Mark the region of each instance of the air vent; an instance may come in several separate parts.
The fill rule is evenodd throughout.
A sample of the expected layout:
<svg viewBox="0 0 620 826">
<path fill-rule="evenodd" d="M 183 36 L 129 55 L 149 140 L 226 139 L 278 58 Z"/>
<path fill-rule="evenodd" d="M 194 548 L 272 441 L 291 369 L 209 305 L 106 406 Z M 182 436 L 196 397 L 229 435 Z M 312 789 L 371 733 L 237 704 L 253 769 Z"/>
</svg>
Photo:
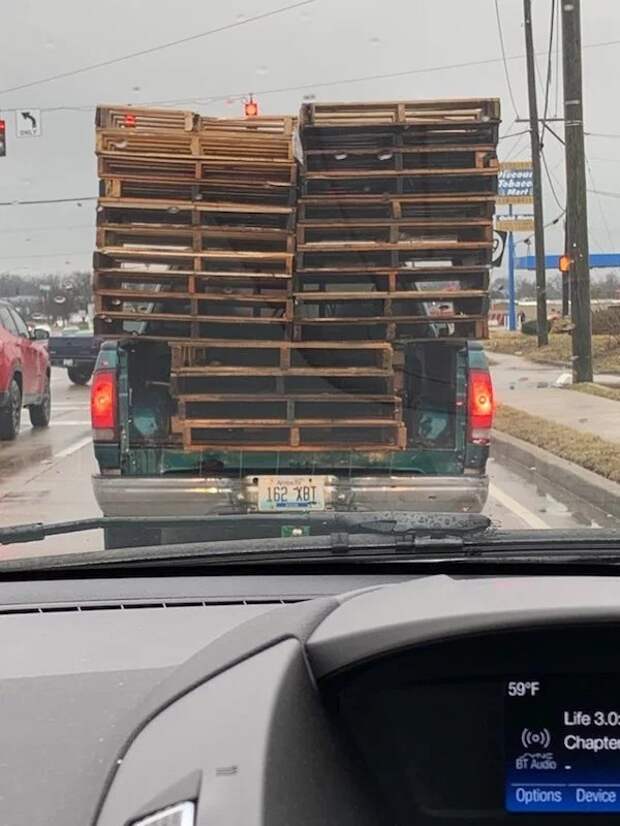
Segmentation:
<svg viewBox="0 0 620 826">
<path fill-rule="evenodd" d="M 307 598 L 258 599 L 232 598 L 224 600 L 214 599 L 166 600 L 162 601 L 144 600 L 126 600 L 122 602 L 96 601 L 78 604 L 62 603 L 52 603 L 34 606 L 17 605 L 13 606 L 3 606 L 0 610 L 0 616 L 13 615 L 62 613 L 77 612 L 124 610 L 186 608 L 224 606 L 248 606 L 253 605 L 276 606 L 303 602 Z"/>
</svg>

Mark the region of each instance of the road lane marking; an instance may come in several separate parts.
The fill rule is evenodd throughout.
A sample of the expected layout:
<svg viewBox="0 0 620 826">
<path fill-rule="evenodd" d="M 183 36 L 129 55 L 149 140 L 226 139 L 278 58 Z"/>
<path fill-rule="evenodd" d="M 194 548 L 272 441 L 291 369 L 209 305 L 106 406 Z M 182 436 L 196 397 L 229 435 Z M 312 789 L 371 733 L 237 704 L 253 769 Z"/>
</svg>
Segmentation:
<svg viewBox="0 0 620 826">
<path fill-rule="evenodd" d="M 64 459 L 77 452 L 86 446 L 92 443 L 92 436 L 90 435 L 85 437 L 53 455 L 52 460 L 60 459 Z"/>
<path fill-rule="evenodd" d="M 541 518 L 516 500 L 500 488 L 493 482 L 489 482 L 489 494 L 501 504 L 513 513 L 530 527 L 537 529 L 549 529 L 550 526 Z"/>
<path fill-rule="evenodd" d="M 86 426 L 91 427 L 91 419 L 83 420 L 52 420 L 49 425 L 51 427 L 59 427 L 57 426 L 72 427 L 80 426 L 82 427 Z"/>
</svg>

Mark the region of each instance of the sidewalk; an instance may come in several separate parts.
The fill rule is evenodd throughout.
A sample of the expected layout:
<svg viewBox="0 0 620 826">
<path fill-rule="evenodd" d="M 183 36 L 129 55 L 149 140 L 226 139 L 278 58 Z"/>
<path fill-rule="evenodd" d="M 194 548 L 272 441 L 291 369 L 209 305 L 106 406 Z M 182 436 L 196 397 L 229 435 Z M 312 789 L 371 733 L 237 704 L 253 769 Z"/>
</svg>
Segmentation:
<svg viewBox="0 0 620 826">
<path fill-rule="evenodd" d="M 556 387 L 555 383 L 559 377 L 567 372 L 566 368 L 532 362 L 523 357 L 488 352 L 488 357 L 495 365 L 490 367 L 497 401 L 553 422 L 620 444 L 620 402 Z M 595 376 L 595 381 L 602 381 L 601 376 Z"/>
</svg>

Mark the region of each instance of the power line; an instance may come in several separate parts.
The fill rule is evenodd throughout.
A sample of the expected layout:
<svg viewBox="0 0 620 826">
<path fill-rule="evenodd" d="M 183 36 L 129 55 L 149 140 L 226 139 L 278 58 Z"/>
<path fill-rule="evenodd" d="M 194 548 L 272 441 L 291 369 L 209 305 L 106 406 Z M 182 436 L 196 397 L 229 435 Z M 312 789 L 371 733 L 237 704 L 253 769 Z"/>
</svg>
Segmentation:
<svg viewBox="0 0 620 826">
<path fill-rule="evenodd" d="M 551 221 L 545 223 L 543 229 L 546 229 L 550 227 L 558 224 L 565 214 L 566 210 L 562 209 L 558 216 Z M 530 235 L 524 239 L 516 240 L 515 244 L 525 243 L 526 244 L 530 244 L 533 240 L 534 236 Z"/>
<path fill-rule="evenodd" d="M 16 200 L 0 202 L 0 206 L 13 206 L 36 205 L 48 204 L 71 203 L 77 203 L 97 200 L 97 196 L 87 196 L 83 197 L 72 197 L 51 199 L 29 200 Z"/>
<path fill-rule="evenodd" d="M 0 229 L 0 234 L 26 234 L 51 231 L 63 231 L 89 229 L 95 229 L 95 224 L 70 225 L 66 226 L 58 225 L 50 226 L 28 227 Z"/>
<path fill-rule="evenodd" d="M 517 118 L 519 118 L 519 112 L 513 91 L 509 73 L 502 26 L 498 0 L 495 0 L 495 10 L 502 62 L 503 64 L 505 77 L 510 99 Z"/>
<path fill-rule="evenodd" d="M 502 162 L 506 163 L 512 159 L 521 149 L 524 138 L 526 134 L 529 134 L 529 130 L 526 130 L 512 146 L 505 157 L 502 158 Z"/>
<path fill-rule="evenodd" d="M 620 139 L 620 134 L 605 133 L 583 132 L 588 137 L 594 137 L 614 139 Z"/>
<path fill-rule="evenodd" d="M 513 133 L 509 133 L 501 136 L 499 136 L 498 141 L 505 140 L 505 139 L 512 138 L 526 134 L 529 134 L 529 129 L 524 129 L 526 130 L 521 130 Z"/>
<path fill-rule="evenodd" d="M 66 257 L 68 258 L 79 255 L 91 255 L 94 250 L 91 249 L 85 250 L 69 252 L 61 252 L 43 253 L 12 256 L 7 256 L 3 254 L 0 258 L 3 261 L 7 260 L 30 259 L 61 257 Z"/>
<path fill-rule="evenodd" d="M 609 249 L 613 249 L 613 242 L 609 226 L 600 194 L 595 192 L 596 196 L 597 204 L 601 217 L 602 223 L 606 233 L 609 245 Z M 587 154 L 584 153 L 586 165 L 587 174 L 593 189 L 596 190 L 596 184 Z"/>
<path fill-rule="evenodd" d="M 557 205 L 561 210 L 565 210 L 565 206 L 561 202 L 554 187 L 554 183 L 551 172 L 548 166 L 546 156 L 543 150 L 541 150 L 541 156 L 546 175 L 549 185 L 551 191 L 554 199 Z"/>
<path fill-rule="evenodd" d="M 24 89 L 95 70 L 161 51 L 170 48 L 253 23 L 304 6 L 317 2 L 317 0 L 298 0 L 300 1 L 279 8 L 198 33 L 114 58 L 87 65 L 82 67 L 13 86 L 0 90 L 0 95 Z"/>
<path fill-rule="evenodd" d="M 254 90 L 255 96 L 264 96 L 289 92 L 310 90 L 375 80 L 384 80 L 407 76 L 498 64 L 502 62 L 502 58 L 490 58 L 479 60 L 417 68 L 392 72 L 341 78 L 329 81 L 318 81 L 290 86 Z M 141 101 L 134 101 L 129 105 L 137 107 L 144 106 L 173 106 L 192 103 L 206 105 L 218 102 L 244 100 L 248 93 L 247 89 L 241 92 L 215 95 Z M 93 112 L 96 108 L 96 104 L 68 104 L 46 107 L 37 107 L 42 112 L 72 111 L 81 112 Z M 583 49 L 607 47 L 620 45 L 620 40 L 612 40 L 583 45 Z M 506 61 L 516 61 L 526 59 L 524 54 L 507 56 Z M 3 112 L 17 112 L 26 107 L 2 107 Z M 545 55 L 547 50 L 536 52 L 537 55 Z"/>
<path fill-rule="evenodd" d="M 555 12 L 556 0 L 551 0 L 551 8 L 549 34 L 549 39 L 547 65 L 547 72 L 544 97 L 543 118 L 542 122 L 543 134 L 545 128 L 548 111 L 550 86 L 551 85 L 552 63 L 552 58 L 555 23 Z"/>
<path fill-rule="evenodd" d="M 605 197 L 616 198 L 620 198 L 620 192 L 603 191 L 596 189 L 587 189 L 587 192 L 599 195 Z"/>
</svg>

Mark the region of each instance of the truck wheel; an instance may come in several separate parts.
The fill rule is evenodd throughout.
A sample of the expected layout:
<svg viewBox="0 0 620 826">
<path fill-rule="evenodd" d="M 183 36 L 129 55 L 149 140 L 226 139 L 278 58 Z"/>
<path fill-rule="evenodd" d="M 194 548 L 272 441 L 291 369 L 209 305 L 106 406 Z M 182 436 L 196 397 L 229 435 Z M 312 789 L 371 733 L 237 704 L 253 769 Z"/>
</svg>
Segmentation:
<svg viewBox="0 0 620 826">
<path fill-rule="evenodd" d="M 93 371 L 93 367 L 75 366 L 67 368 L 68 377 L 75 385 L 86 385 L 92 376 Z"/>
<path fill-rule="evenodd" d="M 7 441 L 11 441 L 15 439 L 19 433 L 21 420 L 22 396 L 20 388 L 17 379 L 13 378 L 9 387 L 7 404 L 0 408 L 0 440 Z"/>
<path fill-rule="evenodd" d="M 122 528 L 113 527 L 104 529 L 104 549 L 114 549 L 157 545 L 161 544 L 161 530 L 151 528 L 147 529 L 141 528 Z"/>
<path fill-rule="evenodd" d="M 50 376 L 47 377 L 40 404 L 36 405 L 30 405 L 29 410 L 30 420 L 33 427 L 41 428 L 49 426 L 51 415 L 51 395 Z"/>
</svg>

